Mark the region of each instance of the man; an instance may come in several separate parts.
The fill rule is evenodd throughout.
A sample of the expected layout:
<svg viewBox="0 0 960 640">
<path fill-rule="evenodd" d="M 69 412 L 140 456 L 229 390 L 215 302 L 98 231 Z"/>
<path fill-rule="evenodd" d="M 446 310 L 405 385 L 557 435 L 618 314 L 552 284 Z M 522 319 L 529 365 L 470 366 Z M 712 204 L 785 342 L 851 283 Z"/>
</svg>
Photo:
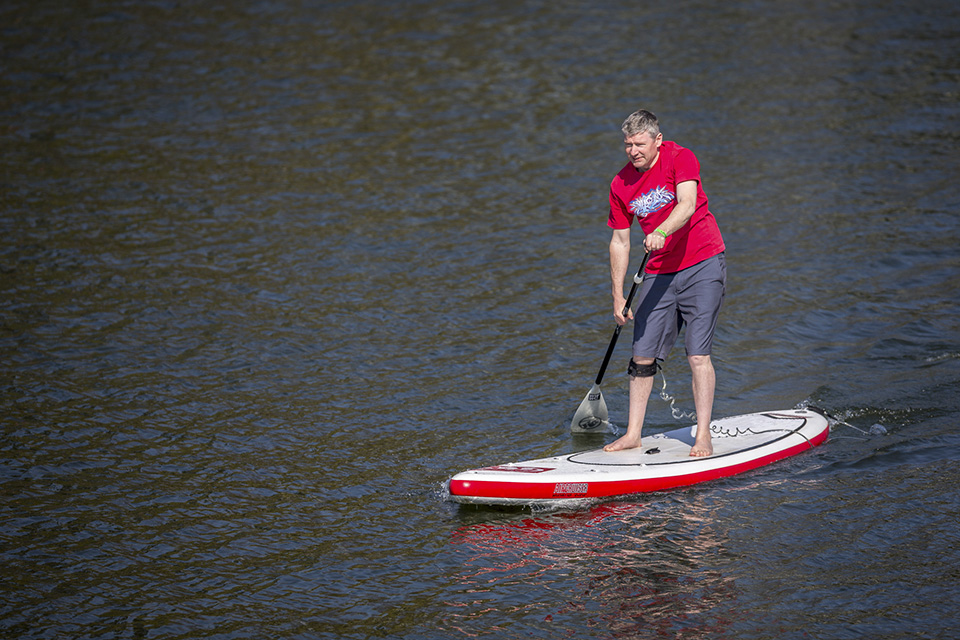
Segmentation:
<svg viewBox="0 0 960 640">
<path fill-rule="evenodd" d="M 614 315 L 619 326 L 635 316 L 625 305 L 623 286 L 630 259 L 630 226 L 635 218 L 644 234 L 643 248 L 650 253 L 635 320 L 633 354 L 628 371 L 630 376 L 628 429 L 625 435 L 604 448 L 609 451 L 640 447 L 644 417 L 658 363 L 667 357 L 684 325 L 686 353 L 691 370 L 697 428 L 691 456 L 710 456 L 713 452 L 709 428 L 715 389 L 715 373 L 710 356 L 715 328 L 725 291 L 726 272 L 723 240 L 700 181 L 699 164 L 693 152 L 663 138 L 655 114 L 642 109 L 630 115 L 622 125 L 625 148 L 629 161 L 611 182 L 608 226 L 614 229 L 609 247 Z"/>
</svg>

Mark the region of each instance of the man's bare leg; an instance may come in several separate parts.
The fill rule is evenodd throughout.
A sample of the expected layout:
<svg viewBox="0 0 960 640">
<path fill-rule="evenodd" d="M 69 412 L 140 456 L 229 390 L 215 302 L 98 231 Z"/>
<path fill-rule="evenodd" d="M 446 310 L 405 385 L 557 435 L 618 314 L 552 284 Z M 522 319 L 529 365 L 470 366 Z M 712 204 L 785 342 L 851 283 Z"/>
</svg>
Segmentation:
<svg viewBox="0 0 960 640">
<path fill-rule="evenodd" d="M 712 406 L 714 398 L 716 381 L 714 369 L 709 355 L 688 356 L 692 374 L 692 384 L 695 408 L 697 417 L 697 431 L 694 444 L 690 452 L 690 456 L 701 457 L 710 456 L 713 452 L 712 441 L 710 433 L 710 425 L 712 417 Z"/>
<path fill-rule="evenodd" d="M 629 386 L 629 400 L 628 427 L 625 435 L 604 447 L 604 451 L 614 451 L 639 447 L 641 442 L 641 433 L 648 401 L 653 387 L 653 377 L 631 376 Z M 637 365 L 642 366 L 653 364 L 654 358 L 634 359 Z"/>
</svg>

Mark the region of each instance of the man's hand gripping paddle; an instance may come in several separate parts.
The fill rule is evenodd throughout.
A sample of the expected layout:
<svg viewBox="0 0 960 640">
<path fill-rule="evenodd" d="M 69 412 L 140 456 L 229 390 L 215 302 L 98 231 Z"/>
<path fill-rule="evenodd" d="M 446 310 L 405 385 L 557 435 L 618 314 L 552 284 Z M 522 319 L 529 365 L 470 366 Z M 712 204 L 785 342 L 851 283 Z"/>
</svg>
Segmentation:
<svg viewBox="0 0 960 640">
<path fill-rule="evenodd" d="M 600 385 L 620 334 L 623 325 L 618 325 L 614 332 L 594 383 L 592 387 L 580 405 L 572 419 L 570 428 L 572 433 L 594 433 L 599 432 L 601 426 L 608 423 L 608 411 L 600 389 Z M 644 269 L 650 254 L 646 252 L 640 266 L 633 280 L 633 284 L 628 295 L 623 313 L 624 317 L 628 314 L 638 286 L 643 281 Z"/>
</svg>

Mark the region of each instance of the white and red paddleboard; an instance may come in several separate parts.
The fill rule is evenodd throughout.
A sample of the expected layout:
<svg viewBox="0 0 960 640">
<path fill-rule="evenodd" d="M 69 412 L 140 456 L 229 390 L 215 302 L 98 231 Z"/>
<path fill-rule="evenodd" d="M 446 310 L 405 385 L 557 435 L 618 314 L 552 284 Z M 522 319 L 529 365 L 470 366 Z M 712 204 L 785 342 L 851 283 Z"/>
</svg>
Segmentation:
<svg viewBox="0 0 960 640">
<path fill-rule="evenodd" d="M 642 437 L 642 448 L 607 453 L 601 449 L 475 469 L 457 474 L 448 481 L 450 500 L 463 504 L 524 505 L 601 498 L 669 489 L 730 476 L 754 469 L 802 452 L 824 442 L 829 435 L 829 422 L 821 411 L 811 408 L 756 413 L 715 420 L 711 426 L 713 455 L 701 458 L 688 455 L 694 440 L 695 426 Z"/>
</svg>

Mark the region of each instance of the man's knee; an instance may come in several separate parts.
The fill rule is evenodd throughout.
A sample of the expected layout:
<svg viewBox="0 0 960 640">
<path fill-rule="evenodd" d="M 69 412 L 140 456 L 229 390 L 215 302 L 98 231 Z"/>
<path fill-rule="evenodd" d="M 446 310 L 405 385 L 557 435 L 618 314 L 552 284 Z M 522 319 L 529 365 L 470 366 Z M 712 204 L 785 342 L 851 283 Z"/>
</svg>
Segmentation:
<svg viewBox="0 0 960 640">
<path fill-rule="evenodd" d="M 712 368 L 711 355 L 690 355 L 687 359 L 692 370 L 701 369 L 707 369 Z"/>
</svg>

